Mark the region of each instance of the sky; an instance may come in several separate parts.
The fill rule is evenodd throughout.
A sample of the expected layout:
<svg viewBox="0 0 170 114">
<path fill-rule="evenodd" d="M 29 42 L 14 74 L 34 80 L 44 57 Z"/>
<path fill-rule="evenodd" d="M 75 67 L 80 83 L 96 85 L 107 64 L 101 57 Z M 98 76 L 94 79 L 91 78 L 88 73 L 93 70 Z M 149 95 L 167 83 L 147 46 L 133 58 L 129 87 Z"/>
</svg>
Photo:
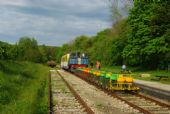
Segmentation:
<svg viewBox="0 0 170 114">
<path fill-rule="evenodd" d="M 14 44 L 22 37 L 26 36 L 33 37 L 37 40 L 40 45 L 42 44 L 54 46 L 60 46 L 65 43 L 72 41 L 76 37 L 81 35 L 85 35 L 92 36 L 103 29 L 108 28 L 112 26 L 111 15 L 107 0 L 0 0 L 0 41 L 3 41 Z"/>
</svg>

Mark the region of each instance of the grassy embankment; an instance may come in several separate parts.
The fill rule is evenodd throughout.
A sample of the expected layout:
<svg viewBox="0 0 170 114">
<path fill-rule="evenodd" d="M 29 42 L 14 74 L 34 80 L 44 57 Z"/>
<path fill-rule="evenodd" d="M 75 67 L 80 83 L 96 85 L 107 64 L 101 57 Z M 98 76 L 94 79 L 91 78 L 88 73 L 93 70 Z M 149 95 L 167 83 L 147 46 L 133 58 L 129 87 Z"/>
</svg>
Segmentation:
<svg viewBox="0 0 170 114">
<path fill-rule="evenodd" d="M 145 70 L 140 68 L 128 67 L 126 68 L 132 72 L 132 76 L 137 79 L 151 81 L 155 81 L 150 79 L 152 79 L 156 76 L 160 76 L 162 75 L 169 76 L 169 79 L 170 79 L 170 72 L 169 74 L 167 70 Z M 111 67 L 102 67 L 101 70 L 110 71 L 117 73 L 120 73 L 121 71 L 121 66 L 115 66 Z M 156 81 L 156 82 L 160 82 L 166 84 L 170 84 L 170 80 L 161 80 L 160 81 Z M 141 74 L 150 74 L 150 77 L 140 77 Z"/>
<path fill-rule="evenodd" d="M 28 62 L 20 62 L 4 61 L 0 61 L 0 114 L 47 114 L 48 110 L 48 77 L 49 68 L 45 66 Z"/>
</svg>

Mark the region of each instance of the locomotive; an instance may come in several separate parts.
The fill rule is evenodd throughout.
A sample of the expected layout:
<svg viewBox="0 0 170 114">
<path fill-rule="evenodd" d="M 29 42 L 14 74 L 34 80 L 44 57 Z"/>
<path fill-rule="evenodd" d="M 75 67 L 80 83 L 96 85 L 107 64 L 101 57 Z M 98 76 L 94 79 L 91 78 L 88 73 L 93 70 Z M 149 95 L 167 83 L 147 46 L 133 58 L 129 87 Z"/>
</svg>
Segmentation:
<svg viewBox="0 0 170 114">
<path fill-rule="evenodd" d="M 61 68 L 64 69 L 68 70 L 80 68 L 88 67 L 88 58 L 86 54 L 85 53 L 75 52 L 70 52 L 72 53 L 68 53 L 62 56 L 61 61 Z"/>
<path fill-rule="evenodd" d="M 86 54 L 78 52 L 73 52 L 75 53 L 69 53 L 63 56 L 62 55 L 61 62 L 61 68 L 66 70 L 69 71 L 70 71 L 74 74 L 75 74 L 81 78 L 82 78 L 97 85 L 102 87 L 103 88 L 107 89 L 111 91 L 138 91 L 139 89 L 139 87 L 135 86 L 133 82 L 134 79 L 133 78 L 131 75 L 132 74 L 125 74 L 121 73 L 119 74 L 111 72 L 101 71 L 103 70 L 97 70 L 90 68 L 88 68 L 88 58 Z"/>
</svg>

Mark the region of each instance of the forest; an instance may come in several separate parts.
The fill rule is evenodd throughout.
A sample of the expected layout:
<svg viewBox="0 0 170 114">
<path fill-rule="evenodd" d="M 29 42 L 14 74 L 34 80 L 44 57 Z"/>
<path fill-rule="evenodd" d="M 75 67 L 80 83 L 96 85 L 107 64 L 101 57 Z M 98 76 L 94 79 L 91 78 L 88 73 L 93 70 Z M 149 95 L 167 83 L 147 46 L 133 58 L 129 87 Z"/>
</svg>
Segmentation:
<svg viewBox="0 0 170 114">
<path fill-rule="evenodd" d="M 2 60 L 6 60 L 23 61 L 29 61 L 37 63 L 45 63 L 50 60 L 56 60 L 56 54 L 59 48 L 54 46 L 38 45 L 37 40 L 36 42 L 35 38 L 26 37 L 22 37 L 16 44 L 9 44 L 4 42 L 0 42 L 0 59 Z"/>
<path fill-rule="evenodd" d="M 60 64 L 60 59 L 63 54 L 70 52 L 78 51 L 87 53 L 88 56 L 91 62 L 95 62 L 97 60 L 101 61 L 102 65 L 107 66 L 120 65 L 124 63 L 125 64 L 136 67 L 137 66 L 144 68 L 153 69 L 166 69 L 168 64 L 170 64 L 170 0 L 157 0 L 153 1 L 147 0 L 148 1 L 140 0 L 134 0 L 134 4 L 129 13 L 128 17 L 120 18 L 113 24 L 111 28 L 108 28 L 99 32 L 94 36 L 90 36 L 82 35 L 77 37 L 71 42 L 64 44 L 60 47 L 48 46 L 42 45 L 40 46 L 34 38 L 27 37 L 23 37 L 15 44 L 9 44 L 4 42 L 0 42 L 0 59 L 5 60 L 28 61 L 39 63 L 45 63 L 49 60 L 53 60 Z"/>
<path fill-rule="evenodd" d="M 94 61 L 99 60 L 105 66 L 109 66 L 125 64 L 136 67 L 137 66 L 142 68 L 153 69 L 167 69 L 168 64 L 170 64 L 170 0 L 153 0 L 155 1 L 147 0 L 148 1 L 142 0 L 134 0 L 134 4 L 130 11 L 129 16 L 125 18 L 120 19 L 114 23 L 112 27 L 101 31 L 97 33 L 97 35 L 91 37 L 83 35 L 82 36 L 78 36 L 75 40 L 70 43 L 64 44 L 59 51 L 57 55 L 59 57 L 65 53 L 73 51 L 87 52 L 91 62 L 96 62 Z"/>
<path fill-rule="evenodd" d="M 46 114 L 48 111 L 48 76 L 50 68 L 41 64 L 46 64 L 47 62 L 52 60 L 59 64 L 62 55 L 71 52 L 83 52 L 87 54 L 89 58 L 90 63 L 93 62 L 100 61 L 103 69 L 104 67 L 107 71 L 107 67 L 117 67 L 118 71 L 120 70 L 120 65 L 125 64 L 129 67 L 138 68 L 142 69 L 133 76 L 138 76 L 141 71 L 146 70 L 160 71 L 157 69 L 163 69 L 159 73 L 160 75 L 168 73 L 164 70 L 167 70 L 168 64 L 170 67 L 170 0 L 133 0 L 133 4 L 129 12 L 128 16 L 125 17 L 120 15 L 113 10 L 111 10 L 112 15 L 114 18 L 115 12 L 119 16 L 113 22 L 112 27 L 99 31 L 96 35 L 92 36 L 82 35 L 77 37 L 72 41 L 62 45 L 63 46 L 53 46 L 39 45 L 36 38 L 30 37 L 21 37 L 15 44 L 11 44 L 4 42 L 0 41 L 0 114 L 9 114 L 13 113 L 22 114 Z M 149 72 L 154 76 L 158 74 L 158 72 Z M 166 83 L 168 83 L 169 79 Z"/>
</svg>

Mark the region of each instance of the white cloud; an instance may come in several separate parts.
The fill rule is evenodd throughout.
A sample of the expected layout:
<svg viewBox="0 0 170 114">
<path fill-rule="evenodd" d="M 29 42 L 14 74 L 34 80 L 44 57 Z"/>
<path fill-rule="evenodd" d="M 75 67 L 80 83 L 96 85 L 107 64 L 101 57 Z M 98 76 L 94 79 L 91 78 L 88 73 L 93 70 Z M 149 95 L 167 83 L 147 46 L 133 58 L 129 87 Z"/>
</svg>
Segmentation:
<svg viewBox="0 0 170 114">
<path fill-rule="evenodd" d="M 21 6 L 26 6 L 27 4 L 27 0 L 0 0 L 0 5 L 8 5 Z"/>
<path fill-rule="evenodd" d="M 109 12 L 108 8 L 106 4 L 103 0 L 76 0 L 73 2 L 70 0 L 33 0 L 14 0 L 7 0 L 0 3 L 0 40 L 5 40 L 1 38 L 6 36 L 5 41 L 12 42 L 16 41 L 20 37 L 25 36 L 36 37 L 38 41 L 42 44 L 55 45 L 60 45 L 70 41 L 78 35 L 84 34 L 89 35 L 93 35 L 97 32 L 112 25 L 108 20 L 109 18 Z"/>
</svg>

